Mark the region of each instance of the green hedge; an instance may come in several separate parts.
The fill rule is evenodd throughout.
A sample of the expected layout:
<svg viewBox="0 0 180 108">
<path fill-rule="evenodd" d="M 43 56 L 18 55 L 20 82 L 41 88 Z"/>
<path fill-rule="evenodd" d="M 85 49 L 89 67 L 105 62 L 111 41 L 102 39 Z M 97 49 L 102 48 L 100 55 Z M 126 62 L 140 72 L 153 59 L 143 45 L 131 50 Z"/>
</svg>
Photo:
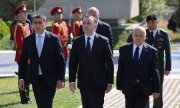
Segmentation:
<svg viewBox="0 0 180 108">
<path fill-rule="evenodd" d="M 0 19 L 0 40 L 4 37 L 9 35 L 10 34 L 10 30 L 6 23 L 2 21 L 4 20 Z"/>
</svg>

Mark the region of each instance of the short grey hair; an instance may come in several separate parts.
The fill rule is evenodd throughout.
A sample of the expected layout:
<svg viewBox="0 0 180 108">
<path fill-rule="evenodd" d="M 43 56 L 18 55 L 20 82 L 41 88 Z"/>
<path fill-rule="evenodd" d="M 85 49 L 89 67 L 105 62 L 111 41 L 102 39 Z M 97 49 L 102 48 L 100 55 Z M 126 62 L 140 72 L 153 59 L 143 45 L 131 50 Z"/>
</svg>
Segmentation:
<svg viewBox="0 0 180 108">
<path fill-rule="evenodd" d="M 137 30 L 139 30 L 143 32 L 146 37 L 146 29 L 144 27 L 137 25 L 139 26 L 136 26 L 133 30 L 133 32 Z"/>
</svg>

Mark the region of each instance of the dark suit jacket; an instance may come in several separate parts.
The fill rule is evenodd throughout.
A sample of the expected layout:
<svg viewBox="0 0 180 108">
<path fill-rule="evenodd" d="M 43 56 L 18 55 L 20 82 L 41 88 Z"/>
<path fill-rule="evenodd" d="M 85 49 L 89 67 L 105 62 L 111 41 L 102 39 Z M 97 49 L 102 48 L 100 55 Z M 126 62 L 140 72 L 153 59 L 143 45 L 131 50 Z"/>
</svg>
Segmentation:
<svg viewBox="0 0 180 108">
<path fill-rule="evenodd" d="M 158 51 L 158 56 L 159 68 L 160 74 L 161 72 L 163 76 L 164 72 L 164 69 L 167 70 L 169 70 L 170 72 L 171 68 L 171 56 L 170 43 L 169 38 L 167 33 L 159 29 L 158 30 L 156 34 L 155 39 L 153 39 L 148 29 L 146 29 L 147 37 L 145 41 L 149 44 L 156 48 Z M 127 40 L 127 42 L 132 42 L 132 36 L 130 35 Z M 164 51 L 165 52 L 165 69 L 164 67 Z"/>
<path fill-rule="evenodd" d="M 94 40 L 91 52 L 89 58 L 86 52 L 85 45 L 85 36 L 83 35 L 74 40 L 72 48 L 70 55 L 69 68 L 69 81 L 71 82 L 75 82 L 76 78 L 76 75 L 78 75 L 78 86 L 80 89 L 87 88 L 89 85 L 89 75 L 93 79 L 95 83 L 97 88 L 101 89 L 105 89 L 107 85 L 107 83 L 113 84 L 113 76 L 114 70 L 112 54 L 107 38 L 98 34 L 96 34 L 94 38 Z"/>
<path fill-rule="evenodd" d="M 61 80 L 63 81 L 65 77 L 65 62 L 64 58 L 63 51 L 60 40 L 56 35 L 50 32 L 47 31 L 46 30 L 44 43 L 41 55 L 39 58 L 36 46 L 36 41 L 35 33 L 32 34 L 26 38 L 25 38 L 20 62 L 19 71 L 19 79 L 24 79 L 27 73 L 26 74 L 27 70 L 28 57 L 30 61 L 29 79 L 30 83 L 35 84 L 37 83 L 38 77 L 39 63 L 41 68 L 43 77 L 45 78 L 46 83 L 52 86 L 54 86 L 57 82 L 57 80 Z"/>
<path fill-rule="evenodd" d="M 98 25 L 96 30 L 96 34 L 97 33 L 108 38 L 109 39 L 109 43 L 111 47 L 112 52 L 113 50 L 113 40 L 111 26 L 108 24 L 104 22 L 99 20 Z M 79 32 L 79 36 L 83 35 L 84 33 L 82 29 L 82 26 L 80 26 Z"/>
<path fill-rule="evenodd" d="M 123 93 L 127 95 L 132 93 L 132 86 L 137 82 L 137 78 L 139 80 L 141 88 L 142 88 L 144 93 L 147 95 L 149 95 L 155 92 L 158 93 L 159 91 L 159 73 L 157 67 L 157 50 L 149 45 L 145 43 L 143 47 L 139 61 L 137 65 L 133 65 L 132 61 L 133 59 L 133 43 L 120 47 L 119 52 L 120 53 L 119 58 L 118 64 L 117 79 L 117 89 L 122 90 Z"/>
</svg>

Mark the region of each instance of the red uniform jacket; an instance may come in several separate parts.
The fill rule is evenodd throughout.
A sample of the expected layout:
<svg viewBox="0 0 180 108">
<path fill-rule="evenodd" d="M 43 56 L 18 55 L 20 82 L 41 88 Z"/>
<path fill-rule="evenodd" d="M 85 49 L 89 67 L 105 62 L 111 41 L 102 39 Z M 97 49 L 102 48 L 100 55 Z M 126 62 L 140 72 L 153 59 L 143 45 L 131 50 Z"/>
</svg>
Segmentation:
<svg viewBox="0 0 180 108">
<path fill-rule="evenodd" d="M 52 24 L 51 31 L 55 34 L 59 36 L 62 43 L 63 48 L 64 52 L 65 59 L 68 55 L 68 51 L 67 46 L 69 44 L 70 40 L 68 34 L 68 28 L 66 22 L 62 21 L 63 22 L 55 22 Z"/>
<path fill-rule="evenodd" d="M 31 31 L 30 33 L 30 28 L 28 23 L 23 23 L 22 21 L 18 20 L 16 24 L 14 24 L 14 26 L 12 28 L 12 36 L 13 36 L 16 47 L 16 53 L 15 60 L 18 64 L 19 63 L 22 49 L 23 43 L 25 37 L 30 35 Z"/>
<path fill-rule="evenodd" d="M 73 37 L 76 38 L 79 36 L 79 29 L 82 24 L 82 20 L 76 20 L 74 19 L 71 23 L 71 27 L 70 27 L 72 34 L 73 32 Z"/>
</svg>

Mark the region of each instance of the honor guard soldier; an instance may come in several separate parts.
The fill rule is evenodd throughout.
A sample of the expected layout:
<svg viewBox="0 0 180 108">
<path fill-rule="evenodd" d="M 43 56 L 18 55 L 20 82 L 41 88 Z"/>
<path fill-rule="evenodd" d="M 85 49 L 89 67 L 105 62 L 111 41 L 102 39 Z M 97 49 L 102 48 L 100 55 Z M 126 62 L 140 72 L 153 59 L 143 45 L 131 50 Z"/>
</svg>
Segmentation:
<svg viewBox="0 0 180 108">
<path fill-rule="evenodd" d="M 156 48 L 158 51 L 157 55 L 158 57 L 158 66 L 160 78 L 160 97 L 159 97 L 156 99 L 154 99 L 153 108 L 163 108 L 163 85 L 164 75 L 169 75 L 171 70 L 171 57 L 170 42 L 168 34 L 164 31 L 158 28 L 158 19 L 156 15 L 155 14 L 151 14 L 146 17 L 147 27 L 146 32 L 147 34 L 145 42 L 149 44 Z M 130 35 L 127 40 L 127 42 L 131 42 L 132 40 L 132 35 Z M 165 57 L 165 61 L 164 59 Z"/>
<path fill-rule="evenodd" d="M 19 6 L 14 10 L 13 14 L 16 18 L 16 19 L 13 24 L 12 29 L 12 36 L 15 44 L 16 50 L 15 61 L 16 61 L 18 65 L 19 67 L 19 65 L 21 54 L 24 38 L 30 35 L 31 32 L 30 25 L 26 22 L 27 18 L 27 12 L 26 5 L 24 4 L 22 4 Z M 29 95 L 29 82 L 27 77 L 25 80 L 25 88 L 26 89 L 22 90 L 19 89 L 20 96 L 21 100 L 21 104 L 27 104 L 31 103 L 31 101 Z"/>
<path fill-rule="evenodd" d="M 59 36 L 62 43 L 63 48 L 64 52 L 65 59 L 67 58 L 68 54 L 68 50 L 67 46 L 70 42 L 69 35 L 68 37 L 69 32 L 68 34 L 68 29 L 67 25 L 65 21 L 62 21 L 62 17 L 63 9 L 61 6 L 57 6 L 55 7 L 50 11 L 50 15 L 54 17 L 54 21 L 51 28 L 51 31 L 55 34 Z"/>
<path fill-rule="evenodd" d="M 71 33 L 73 34 L 73 38 L 77 38 L 79 35 L 79 29 L 82 24 L 82 8 L 79 6 L 77 7 L 72 10 L 73 20 L 72 19 L 70 30 L 71 28 Z"/>
</svg>

